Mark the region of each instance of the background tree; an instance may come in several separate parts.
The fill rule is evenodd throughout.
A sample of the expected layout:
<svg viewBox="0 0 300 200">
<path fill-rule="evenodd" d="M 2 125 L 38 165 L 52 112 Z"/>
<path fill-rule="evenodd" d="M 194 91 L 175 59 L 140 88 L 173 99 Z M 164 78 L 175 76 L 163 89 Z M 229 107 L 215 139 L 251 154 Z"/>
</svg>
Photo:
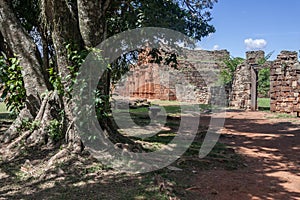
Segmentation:
<svg viewBox="0 0 300 200">
<path fill-rule="evenodd" d="M 242 63 L 243 63 L 244 59 L 239 57 L 229 57 L 228 59 L 224 60 L 224 67 L 221 71 L 220 76 L 220 83 L 230 88 L 232 87 L 232 83 L 234 78 L 234 74 L 238 66 Z"/>
<path fill-rule="evenodd" d="M 8 67 L 12 65 L 11 59 L 16 58 L 20 67 L 26 94 L 22 101 L 24 106 L 20 111 L 18 117 L 5 135 L 1 139 L 5 142 L 10 142 L 16 139 L 12 145 L 25 138 L 28 145 L 54 144 L 64 138 L 69 147 L 75 151 L 82 151 L 82 145 L 73 123 L 72 104 L 70 104 L 70 91 L 72 87 L 72 78 L 76 77 L 76 73 L 89 49 L 97 45 L 108 37 L 126 30 L 140 27 L 153 26 L 173 29 L 199 40 L 215 30 L 213 26 L 209 24 L 211 17 L 209 12 L 216 0 L 136 0 L 115 1 L 111 0 L 99 0 L 95 1 L 83 0 L 0 0 L 0 50 L 4 56 L 2 60 Z M 34 128 L 20 133 L 24 119 L 28 119 L 31 123 L 38 124 Z M 104 87 L 110 76 L 104 76 L 104 81 L 100 82 L 100 86 Z M 122 62 L 116 62 L 116 72 Z M 60 134 L 53 137 L 53 133 Z"/>
<path fill-rule="evenodd" d="M 259 62 L 260 65 L 266 65 L 266 67 L 262 69 L 258 72 L 258 93 L 259 97 L 269 97 L 270 85 L 270 68 L 271 64 L 269 63 L 267 63 L 269 58 L 271 57 L 274 52 L 275 51 L 273 51 L 269 53 L 260 61 Z"/>
<path fill-rule="evenodd" d="M 265 98 L 269 97 L 270 85 L 270 68 L 263 68 L 265 69 L 261 69 L 258 74 L 258 93 L 259 97 L 265 97 Z"/>
</svg>

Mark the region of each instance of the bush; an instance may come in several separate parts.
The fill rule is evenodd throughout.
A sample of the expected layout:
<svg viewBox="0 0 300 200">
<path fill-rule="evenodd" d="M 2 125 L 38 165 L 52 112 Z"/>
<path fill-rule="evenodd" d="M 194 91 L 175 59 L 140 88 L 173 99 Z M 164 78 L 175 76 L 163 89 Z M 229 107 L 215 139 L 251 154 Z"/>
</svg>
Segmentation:
<svg viewBox="0 0 300 200">
<path fill-rule="evenodd" d="M 52 119 L 47 127 L 47 131 L 50 138 L 55 142 L 56 142 L 63 138 L 64 135 L 62 131 L 62 125 L 58 120 L 54 119 L 53 121 Z"/>
</svg>

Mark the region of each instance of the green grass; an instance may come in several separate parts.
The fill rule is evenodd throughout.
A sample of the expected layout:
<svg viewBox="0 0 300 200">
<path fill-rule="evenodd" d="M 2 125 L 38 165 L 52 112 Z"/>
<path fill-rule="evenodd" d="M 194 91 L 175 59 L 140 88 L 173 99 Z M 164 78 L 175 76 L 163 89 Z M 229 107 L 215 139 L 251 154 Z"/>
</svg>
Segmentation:
<svg viewBox="0 0 300 200">
<path fill-rule="evenodd" d="M 176 101 L 169 101 L 157 100 L 153 100 L 155 101 L 151 101 L 151 105 L 157 105 L 163 107 L 164 107 L 165 111 L 166 111 L 167 115 L 171 115 L 173 116 L 175 115 L 180 116 L 182 107 L 184 106 L 188 106 L 187 110 L 193 111 L 202 110 L 211 109 L 211 105 L 205 104 L 196 104 L 183 102 L 183 103 Z M 142 107 L 140 108 L 134 109 L 130 109 L 130 112 L 136 114 L 144 114 L 148 113 L 148 108 Z"/>
<path fill-rule="evenodd" d="M 275 113 L 271 116 L 266 118 L 273 119 L 288 118 L 297 118 L 297 116 L 296 115 L 292 115 L 287 113 Z"/>
<path fill-rule="evenodd" d="M 261 110 L 270 110 L 270 98 L 258 98 L 258 109 Z"/>
<path fill-rule="evenodd" d="M 197 105 L 202 109 L 207 109 L 211 108 L 211 105 L 207 104 L 197 104 L 186 102 L 173 101 L 161 100 L 155 100 L 151 101 L 151 104 L 154 104 L 162 106 L 179 106 L 180 108 L 180 105 Z"/>
<path fill-rule="evenodd" d="M 258 98 L 258 109 L 261 110 L 266 111 L 270 111 L 270 98 Z M 297 116 L 286 113 L 273 113 L 275 114 L 270 117 L 266 117 L 269 118 L 274 118 L 272 119 L 281 118 L 297 118 Z"/>
<path fill-rule="evenodd" d="M 8 113 L 9 112 L 6 107 L 5 103 L 1 102 L 0 105 L 0 113 Z"/>
<path fill-rule="evenodd" d="M 4 102 L 0 102 L 0 121 L 4 121 L 11 120 L 12 118 L 11 113 L 8 111 Z"/>
</svg>

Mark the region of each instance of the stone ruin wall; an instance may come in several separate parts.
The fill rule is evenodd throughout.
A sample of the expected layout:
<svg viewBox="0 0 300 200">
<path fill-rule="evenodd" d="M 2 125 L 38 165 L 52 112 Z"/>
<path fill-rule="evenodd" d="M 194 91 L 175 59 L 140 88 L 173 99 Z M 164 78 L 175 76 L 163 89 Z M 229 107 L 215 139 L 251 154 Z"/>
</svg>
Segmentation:
<svg viewBox="0 0 300 200">
<path fill-rule="evenodd" d="M 270 90 L 270 95 L 271 101 L 270 106 L 270 110 L 274 112 L 287 113 L 297 113 L 299 116 L 300 108 L 300 65 L 298 61 L 298 57 L 297 52 L 282 51 L 277 57 L 272 66 L 270 72 L 270 79 L 271 83 Z"/>
<path fill-rule="evenodd" d="M 234 77 L 232 86 L 232 90 L 230 96 L 230 106 L 237 108 L 248 109 L 250 109 L 251 105 L 251 90 L 252 86 L 251 79 L 253 78 L 251 74 L 251 67 L 258 66 L 260 61 L 264 59 L 265 55 L 264 51 L 250 51 L 246 52 L 246 58 L 244 62 L 238 66 L 234 74 Z"/>
<path fill-rule="evenodd" d="M 119 95 L 134 98 L 170 100 L 174 100 L 197 103 L 210 103 L 212 99 L 211 93 L 217 94 L 218 87 L 213 86 L 217 80 L 213 76 L 214 72 L 222 67 L 224 59 L 229 57 L 229 53 L 225 50 L 219 51 L 199 51 L 190 51 L 188 58 L 180 58 L 179 61 L 178 69 L 171 68 L 168 66 L 161 66 L 157 64 L 147 64 L 147 62 L 143 62 L 136 66 L 133 66 L 125 79 L 119 83 L 119 87 L 114 91 Z M 253 81 L 253 69 L 255 70 L 256 78 L 259 70 L 265 67 L 270 67 L 270 97 L 271 99 L 270 110 L 274 112 L 291 113 L 300 113 L 300 65 L 298 61 L 298 57 L 297 52 L 282 51 L 278 56 L 276 60 L 272 62 L 268 62 L 263 65 L 259 64 L 260 60 L 264 58 L 264 51 L 251 51 L 246 53 L 246 58 L 244 62 L 238 66 L 235 73 L 231 91 L 228 97 L 231 106 L 244 109 L 249 109 L 251 104 L 251 95 L 253 91 L 252 85 Z M 188 80 L 191 89 L 186 90 L 188 84 L 183 84 L 183 80 Z M 217 96 L 213 99 L 217 100 L 225 97 L 221 95 Z M 181 84 L 182 88 L 175 86 Z"/>
<path fill-rule="evenodd" d="M 183 56 L 178 58 L 178 65 L 176 69 L 168 66 L 151 63 L 147 61 L 139 61 L 138 65 L 132 66 L 126 78 L 119 82 L 114 92 L 123 97 L 149 99 L 172 100 L 187 102 L 206 104 L 211 100 L 211 87 L 217 82 L 218 76 L 216 72 L 224 65 L 223 60 L 229 57 L 229 52 L 225 50 L 215 51 L 203 51 L 205 50 L 189 51 L 187 49 Z"/>
</svg>

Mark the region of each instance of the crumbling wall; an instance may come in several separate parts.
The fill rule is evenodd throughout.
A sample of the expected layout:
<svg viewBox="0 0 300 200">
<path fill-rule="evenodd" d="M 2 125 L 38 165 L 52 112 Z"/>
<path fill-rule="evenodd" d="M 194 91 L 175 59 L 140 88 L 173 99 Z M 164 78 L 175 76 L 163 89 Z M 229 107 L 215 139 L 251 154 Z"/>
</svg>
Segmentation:
<svg viewBox="0 0 300 200">
<path fill-rule="evenodd" d="M 140 59 L 144 57 L 141 55 L 137 65 L 132 66 L 129 72 L 116 86 L 114 93 L 123 96 L 133 98 L 158 99 L 163 100 L 175 100 L 187 102 L 200 103 L 205 104 L 209 103 L 211 96 L 211 92 L 210 88 L 217 82 L 218 76 L 218 70 L 225 65 L 223 61 L 229 57 L 229 52 L 225 50 L 215 51 L 209 51 L 199 50 L 195 51 L 191 50 L 185 50 L 178 58 L 178 64 L 176 68 L 164 65 L 153 63 L 149 63 L 149 59 Z"/>
<path fill-rule="evenodd" d="M 270 106 L 270 110 L 274 112 L 291 113 L 300 113 L 300 65 L 298 61 L 298 57 L 297 52 L 282 51 L 277 57 L 273 64 L 271 68 L 270 75 L 271 86 L 270 87 L 270 95 L 271 99 Z"/>
<path fill-rule="evenodd" d="M 246 53 L 246 58 L 244 62 L 238 66 L 235 72 L 232 87 L 231 97 L 230 102 L 230 106 L 236 107 L 237 108 L 250 109 L 251 105 L 251 99 L 252 79 L 257 77 L 253 77 L 251 70 L 255 70 L 257 74 L 257 70 L 261 67 L 260 64 L 264 58 L 264 51 L 249 51 L 247 52 Z"/>
</svg>

